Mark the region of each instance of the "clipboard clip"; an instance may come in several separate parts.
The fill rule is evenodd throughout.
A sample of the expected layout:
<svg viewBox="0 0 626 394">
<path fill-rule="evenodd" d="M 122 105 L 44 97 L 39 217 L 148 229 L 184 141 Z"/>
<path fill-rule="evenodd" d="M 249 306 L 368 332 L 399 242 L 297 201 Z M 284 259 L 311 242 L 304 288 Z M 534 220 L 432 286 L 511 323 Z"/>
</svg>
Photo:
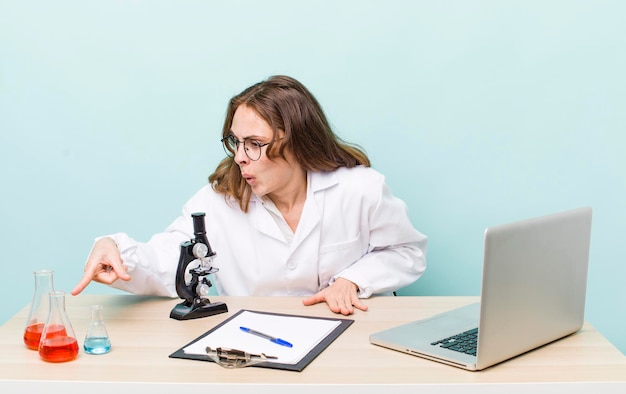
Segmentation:
<svg viewBox="0 0 626 394">
<path fill-rule="evenodd" d="M 264 353 L 257 354 L 253 354 L 240 350 L 236 349 L 219 347 L 215 349 L 210 347 L 206 347 L 207 356 L 222 367 L 231 369 L 234 368 L 241 368 L 253 365 L 273 359 L 279 358 L 275 356 L 269 356 Z"/>
</svg>

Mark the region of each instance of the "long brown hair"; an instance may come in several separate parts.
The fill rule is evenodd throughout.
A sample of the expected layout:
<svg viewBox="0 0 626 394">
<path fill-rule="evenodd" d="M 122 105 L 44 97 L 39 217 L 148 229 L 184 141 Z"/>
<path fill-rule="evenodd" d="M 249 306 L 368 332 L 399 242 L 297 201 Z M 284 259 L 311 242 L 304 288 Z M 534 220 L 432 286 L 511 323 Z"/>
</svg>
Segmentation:
<svg viewBox="0 0 626 394">
<path fill-rule="evenodd" d="M 273 76 L 246 89 L 231 99 L 228 105 L 222 133 L 222 137 L 229 136 L 235 111 L 240 105 L 245 105 L 256 111 L 272 128 L 274 133 L 273 142 L 280 138 L 279 131 L 284 132 L 279 144 L 271 143 L 267 146 L 266 154 L 268 158 L 283 157 L 285 149 L 289 149 L 300 165 L 307 171 L 331 171 L 341 167 L 370 166 L 370 161 L 364 150 L 357 145 L 345 142 L 333 132 L 319 103 L 306 87 L 289 76 Z M 241 176 L 239 167 L 233 157 L 226 157 L 218 165 L 214 173 L 209 176 L 209 181 L 215 190 L 237 200 L 242 210 L 247 212 L 251 194 L 251 188 Z"/>
</svg>

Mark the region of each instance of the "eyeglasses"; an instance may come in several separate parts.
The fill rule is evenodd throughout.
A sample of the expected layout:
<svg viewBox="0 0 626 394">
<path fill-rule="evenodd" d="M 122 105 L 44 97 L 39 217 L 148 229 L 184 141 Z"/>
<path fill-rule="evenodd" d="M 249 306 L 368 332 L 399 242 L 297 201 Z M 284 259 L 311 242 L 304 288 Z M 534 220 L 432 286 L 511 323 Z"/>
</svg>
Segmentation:
<svg viewBox="0 0 626 394">
<path fill-rule="evenodd" d="M 221 139 L 223 146 L 224 150 L 229 157 L 234 157 L 241 143 L 243 143 L 245 153 L 250 160 L 255 161 L 259 160 L 261 156 L 261 152 L 263 147 L 269 145 L 271 142 L 265 143 L 261 143 L 255 140 L 246 139 L 239 141 L 234 135 L 230 134 L 226 137 Z"/>
</svg>

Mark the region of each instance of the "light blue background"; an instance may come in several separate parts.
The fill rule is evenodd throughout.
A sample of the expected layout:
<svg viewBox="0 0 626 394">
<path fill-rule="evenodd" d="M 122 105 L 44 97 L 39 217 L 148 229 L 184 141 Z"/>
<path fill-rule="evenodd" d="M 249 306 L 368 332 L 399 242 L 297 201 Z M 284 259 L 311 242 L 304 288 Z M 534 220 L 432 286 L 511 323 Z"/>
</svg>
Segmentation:
<svg viewBox="0 0 626 394">
<path fill-rule="evenodd" d="M 626 1 L 391 1 L 40 1 L 0 0 L 0 126 L 2 279 L 0 318 L 2 323 L 29 302 L 33 291 L 33 270 L 44 266 L 55 270 L 55 287 L 69 292 L 79 279 L 94 237 L 122 230 L 143 241 L 175 219 L 185 201 L 203 184 L 223 155 L 219 135 L 227 100 L 247 86 L 276 73 L 297 77 L 318 97 L 338 134 L 360 144 L 369 152 L 375 167 L 386 175 L 393 192 L 407 202 L 414 226 L 429 236 L 428 269 L 423 278 L 400 293 L 423 295 L 479 295 L 483 229 L 487 226 L 586 205 L 594 207 L 594 218 L 586 319 L 626 353 L 626 322 L 625 309 L 626 161 L 624 151 L 626 124 Z M 91 284 L 88 293 L 111 292 L 105 285 Z"/>
</svg>

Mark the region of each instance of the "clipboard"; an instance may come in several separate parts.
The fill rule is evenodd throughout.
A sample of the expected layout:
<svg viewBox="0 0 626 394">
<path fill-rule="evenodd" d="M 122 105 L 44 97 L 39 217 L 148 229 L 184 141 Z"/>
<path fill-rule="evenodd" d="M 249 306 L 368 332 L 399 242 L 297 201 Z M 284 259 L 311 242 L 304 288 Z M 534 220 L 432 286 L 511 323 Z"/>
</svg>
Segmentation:
<svg viewBox="0 0 626 394">
<path fill-rule="evenodd" d="M 354 320 L 342 318 L 330 318 L 276 313 L 261 311 L 242 309 L 230 317 L 169 355 L 170 358 L 175 358 L 214 362 L 209 356 L 204 354 L 185 353 L 185 349 L 203 340 L 211 334 L 215 334 L 225 326 L 246 312 L 260 315 L 275 316 L 284 318 L 313 319 L 309 321 L 325 321 L 337 323 L 331 331 L 325 334 L 325 336 L 301 358 L 296 363 L 285 363 L 264 361 L 249 366 L 256 367 L 280 369 L 300 372 L 314 359 L 320 354 L 354 322 Z"/>
</svg>

